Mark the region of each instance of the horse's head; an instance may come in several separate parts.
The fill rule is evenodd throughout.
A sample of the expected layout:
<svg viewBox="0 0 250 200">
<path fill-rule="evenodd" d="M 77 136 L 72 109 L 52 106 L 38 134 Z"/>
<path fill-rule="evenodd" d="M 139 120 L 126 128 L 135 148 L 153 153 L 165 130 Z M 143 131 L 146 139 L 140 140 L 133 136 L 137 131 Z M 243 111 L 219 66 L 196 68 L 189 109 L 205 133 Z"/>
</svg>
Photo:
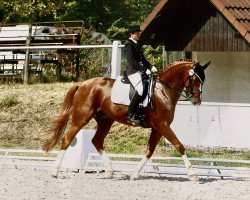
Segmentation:
<svg viewBox="0 0 250 200">
<path fill-rule="evenodd" d="M 173 97 L 178 101 L 180 95 L 184 96 L 186 99 L 191 101 L 193 105 L 200 105 L 201 101 L 202 87 L 205 81 L 205 70 L 208 66 L 210 63 L 210 61 L 203 66 L 198 62 L 199 63 L 189 60 L 181 60 L 173 62 L 160 71 L 156 73 L 156 79 L 163 85 L 177 92 L 174 94 L 178 96 Z"/>
<path fill-rule="evenodd" d="M 201 104 L 202 96 L 202 87 L 205 81 L 205 69 L 207 68 L 211 61 L 209 61 L 209 62 L 202 66 L 199 62 L 194 64 L 188 71 L 185 75 L 184 79 L 185 81 L 185 88 L 187 88 L 183 91 L 186 93 L 186 98 L 190 100 L 191 101 L 193 105 L 199 105 Z"/>
</svg>

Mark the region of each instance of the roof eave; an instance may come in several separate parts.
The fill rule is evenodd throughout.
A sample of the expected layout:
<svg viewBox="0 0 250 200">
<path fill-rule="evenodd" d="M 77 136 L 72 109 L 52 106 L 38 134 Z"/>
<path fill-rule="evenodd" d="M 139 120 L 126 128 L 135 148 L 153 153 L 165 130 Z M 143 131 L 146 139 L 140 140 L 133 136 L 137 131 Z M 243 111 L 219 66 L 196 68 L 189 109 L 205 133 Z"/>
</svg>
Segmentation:
<svg viewBox="0 0 250 200">
<path fill-rule="evenodd" d="M 161 0 L 155 7 L 153 10 L 147 17 L 141 25 L 140 27 L 142 31 L 143 30 L 144 31 L 153 20 L 161 10 L 163 7 L 168 1 L 169 0 Z"/>
<path fill-rule="evenodd" d="M 210 0 L 210 1 L 217 9 L 229 22 L 242 36 L 248 43 L 250 46 L 250 38 L 248 30 L 240 23 L 237 20 L 233 15 L 232 13 L 227 10 L 225 6 L 221 1 L 222 0 Z"/>
</svg>

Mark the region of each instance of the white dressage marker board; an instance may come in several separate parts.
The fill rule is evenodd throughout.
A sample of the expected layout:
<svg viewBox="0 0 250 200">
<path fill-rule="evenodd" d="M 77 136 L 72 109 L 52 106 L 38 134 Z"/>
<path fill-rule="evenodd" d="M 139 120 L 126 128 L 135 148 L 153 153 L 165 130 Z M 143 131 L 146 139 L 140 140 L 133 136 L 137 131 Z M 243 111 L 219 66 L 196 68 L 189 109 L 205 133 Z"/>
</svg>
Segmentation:
<svg viewBox="0 0 250 200">
<path fill-rule="evenodd" d="M 87 158 L 89 153 L 98 153 L 91 141 L 95 134 L 96 130 L 82 130 L 84 129 L 80 130 L 74 139 L 71 143 L 69 147 L 66 151 L 63 159 L 61 167 L 63 168 L 72 169 L 82 169 L 82 168 L 85 164 L 85 162 Z"/>
<path fill-rule="evenodd" d="M 194 106 L 189 102 L 179 102 L 176 107 L 175 116 L 174 120 L 171 126 L 177 136 L 183 144 L 193 147 L 223 147 L 241 149 L 250 149 L 250 104 L 243 104 L 221 103 L 212 103 L 204 102 L 198 107 Z"/>
</svg>

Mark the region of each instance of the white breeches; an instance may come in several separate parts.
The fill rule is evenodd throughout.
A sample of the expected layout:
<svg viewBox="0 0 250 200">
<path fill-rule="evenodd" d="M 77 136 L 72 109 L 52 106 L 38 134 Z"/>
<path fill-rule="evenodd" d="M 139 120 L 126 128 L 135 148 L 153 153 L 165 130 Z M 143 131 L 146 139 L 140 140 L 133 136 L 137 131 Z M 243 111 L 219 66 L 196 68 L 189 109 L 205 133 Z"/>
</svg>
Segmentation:
<svg viewBox="0 0 250 200">
<path fill-rule="evenodd" d="M 140 96 L 142 96 L 143 92 L 142 76 L 141 72 L 136 72 L 136 73 L 129 75 L 128 76 L 129 79 L 132 84 Z"/>
</svg>

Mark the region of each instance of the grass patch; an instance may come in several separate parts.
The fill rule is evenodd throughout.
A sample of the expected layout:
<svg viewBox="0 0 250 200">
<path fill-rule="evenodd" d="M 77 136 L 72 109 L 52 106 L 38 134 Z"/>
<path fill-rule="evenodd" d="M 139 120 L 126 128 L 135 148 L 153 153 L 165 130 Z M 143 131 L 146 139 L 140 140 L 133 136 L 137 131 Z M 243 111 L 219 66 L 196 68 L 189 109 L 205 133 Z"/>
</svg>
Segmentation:
<svg viewBox="0 0 250 200">
<path fill-rule="evenodd" d="M 17 98 L 18 97 L 12 96 L 7 96 L 1 99 L 0 100 L 0 107 L 12 107 L 18 104 L 19 102 Z"/>
</svg>

